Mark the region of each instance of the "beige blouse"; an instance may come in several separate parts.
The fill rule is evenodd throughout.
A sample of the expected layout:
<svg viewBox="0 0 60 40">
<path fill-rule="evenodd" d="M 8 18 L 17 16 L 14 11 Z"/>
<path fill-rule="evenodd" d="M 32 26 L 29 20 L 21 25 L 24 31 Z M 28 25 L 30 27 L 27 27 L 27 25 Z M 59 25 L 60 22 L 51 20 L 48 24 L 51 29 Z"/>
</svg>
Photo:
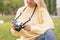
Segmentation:
<svg viewBox="0 0 60 40">
<path fill-rule="evenodd" d="M 37 7 L 32 18 L 27 24 L 29 24 L 31 27 L 31 31 L 28 31 L 23 29 L 19 32 L 16 31 L 11 28 L 11 30 L 12 34 L 16 36 L 20 36 L 20 38 L 16 40 L 35 40 L 36 38 L 36 37 L 40 36 L 40 35 L 45 33 L 46 31 L 46 30 L 50 29 L 54 29 L 54 25 L 52 20 L 47 10 L 47 9 L 40 7 L 41 8 Z M 29 20 L 27 19 L 31 16 L 34 9 L 35 8 L 31 8 L 27 7 L 25 11 L 22 13 L 21 17 L 18 18 L 17 21 L 24 22 L 27 20 Z M 25 7 L 26 6 L 19 8 L 17 12 L 16 17 L 20 14 L 20 13 Z"/>
</svg>

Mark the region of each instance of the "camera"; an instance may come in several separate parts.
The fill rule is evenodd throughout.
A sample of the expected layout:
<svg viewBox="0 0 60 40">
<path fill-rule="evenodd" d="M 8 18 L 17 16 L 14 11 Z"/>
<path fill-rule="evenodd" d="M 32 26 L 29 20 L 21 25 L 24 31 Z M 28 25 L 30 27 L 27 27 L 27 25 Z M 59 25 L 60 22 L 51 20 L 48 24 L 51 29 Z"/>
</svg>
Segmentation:
<svg viewBox="0 0 60 40">
<path fill-rule="evenodd" d="M 31 16 L 30 18 L 29 16 L 29 19 L 24 22 L 24 23 L 19 21 L 15 21 L 22 15 L 22 12 L 28 7 L 23 8 L 25 9 L 19 14 L 21 15 L 18 15 L 18 17 L 14 19 L 12 23 L 15 25 L 16 25 L 16 26 L 15 30 L 19 32 L 22 28 L 25 28 L 23 26 L 28 22 L 30 21 L 34 13 L 36 9 L 37 5 L 36 5 L 34 10 Z"/>
<path fill-rule="evenodd" d="M 23 23 L 19 21 L 13 21 L 12 23 L 16 26 L 15 29 L 15 30 L 19 32 L 23 27 Z"/>
</svg>

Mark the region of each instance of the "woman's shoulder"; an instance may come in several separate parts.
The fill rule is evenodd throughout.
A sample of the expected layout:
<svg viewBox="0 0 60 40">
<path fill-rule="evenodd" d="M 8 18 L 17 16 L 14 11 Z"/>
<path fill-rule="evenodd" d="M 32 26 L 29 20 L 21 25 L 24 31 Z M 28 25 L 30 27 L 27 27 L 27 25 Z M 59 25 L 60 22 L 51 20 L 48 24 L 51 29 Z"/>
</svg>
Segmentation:
<svg viewBox="0 0 60 40">
<path fill-rule="evenodd" d="M 46 8 L 40 7 L 41 12 L 42 11 L 46 11 L 48 9 Z"/>
<path fill-rule="evenodd" d="M 41 7 L 40 10 L 43 14 L 47 14 L 48 13 L 49 14 L 48 10 L 46 9 L 48 8 L 45 8 Z"/>
<path fill-rule="evenodd" d="M 42 13 L 42 15 L 47 15 L 45 16 L 50 15 L 47 9 L 48 8 L 45 8 L 41 7 L 40 10 Z"/>
<path fill-rule="evenodd" d="M 18 11 L 22 11 L 26 6 L 21 6 L 23 7 L 18 8 Z"/>
<path fill-rule="evenodd" d="M 26 6 L 23 6 L 19 8 L 18 7 L 17 14 L 20 14 L 20 11 L 21 13 Z"/>
</svg>

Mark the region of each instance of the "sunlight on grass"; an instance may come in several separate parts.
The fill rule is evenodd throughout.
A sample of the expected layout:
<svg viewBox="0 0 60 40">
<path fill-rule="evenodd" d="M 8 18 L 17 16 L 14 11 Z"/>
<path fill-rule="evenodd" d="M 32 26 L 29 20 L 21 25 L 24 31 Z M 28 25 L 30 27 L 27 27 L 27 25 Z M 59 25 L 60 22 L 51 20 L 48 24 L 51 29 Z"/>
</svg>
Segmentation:
<svg viewBox="0 0 60 40">
<path fill-rule="evenodd" d="M 55 31 L 56 36 L 56 40 L 60 40 L 60 18 L 54 18 L 56 19 L 52 19 L 54 20 L 55 28 L 54 33 Z"/>
<path fill-rule="evenodd" d="M 12 36 L 10 29 L 11 29 L 11 22 L 5 22 L 4 24 L 0 24 L 0 40 L 16 40 L 17 37 Z"/>
<path fill-rule="evenodd" d="M 0 24 L 0 40 L 15 40 L 19 37 L 12 36 L 10 29 L 11 31 L 11 21 L 7 21 L 9 22 L 5 22 L 2 24 Z M 56 39 L 59 40 L 60 40 L 60 18 L 55 18 L 57 19 L 53 19 L 55 26 L 54 32 L 56 36 Z"/>
</svg>

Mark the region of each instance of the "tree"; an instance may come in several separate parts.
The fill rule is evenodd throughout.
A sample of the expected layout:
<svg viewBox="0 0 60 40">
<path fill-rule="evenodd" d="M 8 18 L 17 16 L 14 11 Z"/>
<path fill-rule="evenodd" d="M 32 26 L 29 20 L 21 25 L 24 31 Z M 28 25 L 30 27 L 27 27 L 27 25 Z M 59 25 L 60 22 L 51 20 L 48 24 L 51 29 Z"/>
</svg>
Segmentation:
<svg viewBox="0 0 60 40">
<path fill-rule="evenodd" d="M 54 13 L 56 10 L 56 0 L 45 0 L 47 7 L 48 10 L 50 14 L 54 14 Z"/>
<path fill-rule="evenodd" d="M 4 15 L 3 14 L 2 11 L 3 13 L 3 7 L 4 9 L 3 4 L 3 0 L 0 0 L 0 14 Z"/>
<path fill-rule="evenodd" d="M 0 0 L 0 14 L 4 15 L 2 14 L 8 15 L 9 14 L 13 15 L 16 14 L 16 10 L 20 7 L 24 5 L 24 4 L 23 0 Z M 55 12 L 56 8 L 56 0 L 43 0 L 46 2 L 47 8 L 50 14 L 53 14 Z"/>
<path fill-rule="evenodd" d="M 0 12 L 3 16 L 3 14 L 8 15 L 9 14 L 14 15 L 15 14 L 17 9 L 22 6 L 24 5 L 23 2 L 23 0 L 0 0 Z"/>
</svg>

